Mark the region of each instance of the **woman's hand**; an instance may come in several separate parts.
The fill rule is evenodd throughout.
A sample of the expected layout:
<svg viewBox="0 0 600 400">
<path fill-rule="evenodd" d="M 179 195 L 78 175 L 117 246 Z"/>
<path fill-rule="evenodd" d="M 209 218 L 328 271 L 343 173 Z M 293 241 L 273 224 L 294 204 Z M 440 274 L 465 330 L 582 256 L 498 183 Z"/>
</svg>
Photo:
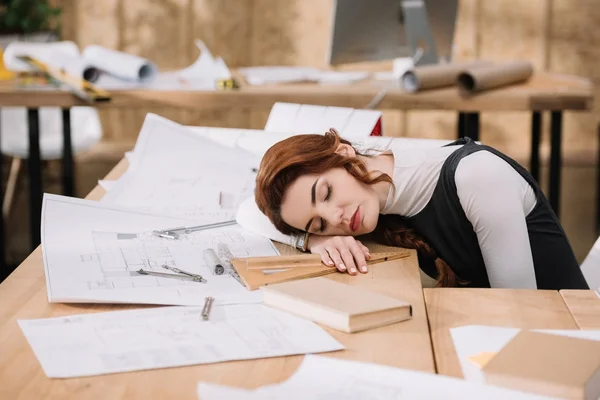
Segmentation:
<svg viewBox="0 0 600 400">
<path fill-rule="evenodd" d="M 351 236 L 328 236 L 310 235 L 307 248 L 314 254 L 320 254 L 324 264 L 331 266 L 335 266 L 339 271 L 343 272 L 347 271 L 351 275 L 356 275 L 357 271 L 363 273 L 367 273 L 367 260 L 371 258 L 368 248 Z"/>
</svg>

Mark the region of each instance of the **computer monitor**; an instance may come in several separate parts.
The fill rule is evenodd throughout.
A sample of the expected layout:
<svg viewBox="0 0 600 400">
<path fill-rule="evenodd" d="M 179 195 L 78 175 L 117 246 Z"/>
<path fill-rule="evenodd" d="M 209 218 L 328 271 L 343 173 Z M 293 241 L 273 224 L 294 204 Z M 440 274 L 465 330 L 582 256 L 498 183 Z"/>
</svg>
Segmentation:
<svg viewBox="0 0 600 400">
<path fill-rule="evenodd" d="M 334 65 L 357 62 L 386 60 L 402 57 L 412 57 L 417 55 L 416 61 L 417 65 L 451 61 L 454 30 L 459 0 L 334 0 L 330 51 L 328 57 L 329 64 Z"/>
</svg>

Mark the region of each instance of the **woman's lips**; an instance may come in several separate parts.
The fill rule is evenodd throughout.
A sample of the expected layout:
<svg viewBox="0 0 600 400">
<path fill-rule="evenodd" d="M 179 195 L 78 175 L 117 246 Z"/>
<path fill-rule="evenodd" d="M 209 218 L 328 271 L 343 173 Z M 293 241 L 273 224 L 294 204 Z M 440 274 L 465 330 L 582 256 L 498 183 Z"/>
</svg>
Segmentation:
<svg viewBox="0 0 600 400">
<path fill-rule="evenodd" d="M 357 208 L 357 209 L 353 215 L 350 222 L 350 228 L 353 232 L 357 231 L 360 225 L 360 208 Z"/>
</svg>

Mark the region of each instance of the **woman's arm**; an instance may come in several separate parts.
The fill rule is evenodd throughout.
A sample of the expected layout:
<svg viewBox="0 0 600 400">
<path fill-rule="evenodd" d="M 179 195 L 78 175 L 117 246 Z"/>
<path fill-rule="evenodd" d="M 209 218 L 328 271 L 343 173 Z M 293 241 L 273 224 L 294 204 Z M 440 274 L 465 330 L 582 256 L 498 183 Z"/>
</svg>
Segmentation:
<svg viewBox="0 0 600 400">
<path fill-rule="evenodd" d="M 537 288 L 534 266 L 526 222 L 526 217 L 536 203 L 535 195 L 531 187 L 514 168 L 494 154 L 485 151 L 481 151 L 464 158 L 460 163 L 456 171 L 455 179 L 459 199 L 467 217 L 471 223 L 477 236 L 491 286 L 497 288 Z"/>
</svg>

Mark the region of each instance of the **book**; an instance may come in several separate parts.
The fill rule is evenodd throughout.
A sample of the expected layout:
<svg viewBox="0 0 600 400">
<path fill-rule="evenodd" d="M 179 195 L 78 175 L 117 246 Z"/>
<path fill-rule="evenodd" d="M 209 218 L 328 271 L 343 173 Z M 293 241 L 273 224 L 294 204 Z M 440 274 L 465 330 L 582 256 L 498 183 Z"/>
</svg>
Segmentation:
<svg viewBox="0 0 600 400">
<path fill-rule="evenodd" d="M 354 333 L 407 320 L 412 317 L 412 306 L 407 302 L 385 295 L 354 286 L 337 282 L 326 278 L 321 277 L 280 283 L 261 287 L 264 304 L 308 319 L 334 329 L 349 333 Z"/>
<path fill-rule="evenodd" d="M 575 399 L 596 399 L 600 397 L 600 342 L 591 340 L 530 331 L 521 331 L 489 361 L 483 367 L 483 372 L 487 383 L 493 385 L 504 386 L 509 388 L 548 396 Z"/>
</svg>

